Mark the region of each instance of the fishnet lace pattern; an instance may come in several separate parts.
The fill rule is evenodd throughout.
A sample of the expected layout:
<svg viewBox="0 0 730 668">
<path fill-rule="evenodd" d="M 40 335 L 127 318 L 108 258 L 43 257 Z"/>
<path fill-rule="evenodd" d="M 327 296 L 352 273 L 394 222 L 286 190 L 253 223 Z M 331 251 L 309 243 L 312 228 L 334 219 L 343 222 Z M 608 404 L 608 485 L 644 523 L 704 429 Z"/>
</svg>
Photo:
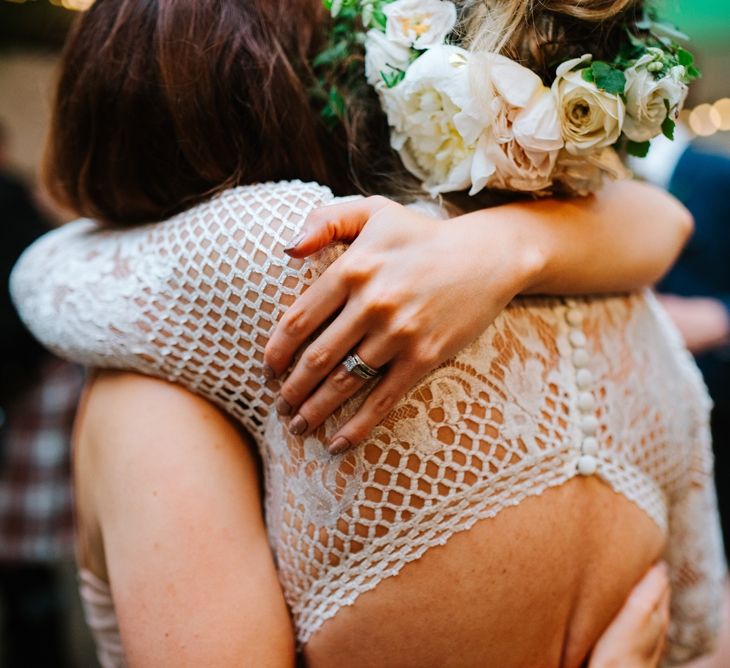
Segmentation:
<svg viewBox="0 0 730 668">
<path fill-rule="evenodd" d="M 90 366 L 130 369 L 175 381 L 213 401 L 240 422 L 256 440 L 265 465 L 267 522 L 285 593 L 292 610 L 299 640 L 304 644 L 327 619 L 434 546 L 481 520 L 579 475 L 595 475 L 643 509 L 668 536 L 667 556 L 673 589 L 670 661 L 679 663 L 710 648 L 717 626 L 724 566 L 712 477 L 712 459 L 707 424 L 709 401 L 696 368 L 651 294 L 595 299 L 517 299 L 477 341 L 414 388 L 359 449 L 332 459 L 321 446 L 339 422 L 355 411 L 361 399 L 352 400 L 312 438 L 289 437 L 271 410 L 276 391 L 262 382 L 259 371 L 268 334 L 284 310 L 343 249 L 330 249 L 305 266 L 289 259 L 282 252 L 311 208 L 333 201 L 330 191 L 317 185 L 294 182 L 238 188 L 163 223 L 122 231 L 99 231 L 90 221 L 80 221 L 45 236 L 24 255 L 12 276 L 12 291 L 22 316 L 39 339 L 59 355 Z"/>
</svg>

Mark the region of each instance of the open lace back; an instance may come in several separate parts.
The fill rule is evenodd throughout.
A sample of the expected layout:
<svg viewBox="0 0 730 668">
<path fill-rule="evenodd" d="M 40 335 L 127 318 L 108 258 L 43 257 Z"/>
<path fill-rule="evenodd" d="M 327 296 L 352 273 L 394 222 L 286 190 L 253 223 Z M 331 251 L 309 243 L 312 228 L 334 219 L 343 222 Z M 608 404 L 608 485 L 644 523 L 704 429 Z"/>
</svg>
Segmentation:
<svg viewBox="0 0 730 668">
<path fill-rule="evenodd" d="M 305 642 L 328 618 L 435 545 L 508 507 L 580 475 L 595 475 L 642 508 L 667 535 L 673 589 L 670 655 L 677 662 L 707 649 L 717 624 L 724 565 L 718 527 L 707 422 L 708 400 L 695 366 L 650 294 L 594 299 L 529 298 L 516 300 L 477 341 L 428 376 L 404 398 L 361 448 L 339 457 L 329 457 L 322 445 L 340 421 L 355 411 L 362 397 L 351 400 L 311 438 L 290 437 L 271 410 L 277 387 L 265 384 L 259 372 L 268 335 L 281 313 L 343 249 L 332 247 L 307 264 L 288 259 L 282 251 L 312 207 L 334 201 L 327 188 L 295 182 L 238 188 L 163 223 L 123 231 L 99 230 L 88 220 L 71 224 L 39 240 L 22 258 L 12 277 L 12 291 L 23 317 L 38 338 L 62 356 L 91 366 L 130 369 L 175 381 L 215 402 L 240 422 L 257 442 L 265 466 L 267 522 L 285 593 L 292 610 L 300 642 Z"/>
</svg>

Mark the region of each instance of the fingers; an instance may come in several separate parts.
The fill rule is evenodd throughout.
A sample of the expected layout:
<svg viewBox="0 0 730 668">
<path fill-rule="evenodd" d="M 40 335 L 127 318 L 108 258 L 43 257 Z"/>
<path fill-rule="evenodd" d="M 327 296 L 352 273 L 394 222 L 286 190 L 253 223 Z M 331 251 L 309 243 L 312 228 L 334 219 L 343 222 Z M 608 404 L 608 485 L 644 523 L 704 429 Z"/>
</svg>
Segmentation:
<svg viewBox="0 0 730 668">
<path fill-rule="evenodd" d="M 303 258 L 315 252 L 336 241 L 351 241 L 355 239 L 372 216 L 386 206 L 392 203 L 384 197 L 375 196 L 316 209 L 310 213 L 302 227 L 301 232 L 284 251 L 294 258 Z"/>
<path fill-rule="evenodd" d="M 295 354 L 312 334 L 341 307 L 347 298 L 349 289 L 347 283 L 341 279 L 338 270 L 341 257 L 324 272 L 314 284 L 298 298 L 281 319 L 274 330 L 265 348 L 263 374 L 268 379 L 281 376 L 291 364 Z"/>
<path fill-rule="evenodd" d="M 332 413 L 361 389 L 368 381 L 348 371 L 340 361 L 322 384 L 299 408 L 296 415 L 289 423 L 290 432 L 296 435 L 307 433 L 312 431 L 321 425 Z M 392 348 L 385 339 L 377 341 L 371 339 L 363 342 L 357 349 L 357 353 L 364 362 L 375 369 L 383 368 L 392 358 L 394 353 Z M 342 360 L 353 347 L 349 347 L 342 356 Z M 281 394 L 286 397 L 284 386 Z M 304 391 L 305 398 L 310 391 Z"/>
<path fill-rule="evenodd" d="M 637 614 L 650 614 L 662 604 L 665 595 L 669 588 L 669 579 L 667 566 L 665 562 L 661 561 L 651 568 L 638 584 L 635 587 L 629 597 L 627 605 L 634 608 Z"/>
<path fill-rule="evenodd" d="M 357 412 L 334 436 L 328 444 L 328 449 L 331 454 L 340 454 L 357 445 L 368 436 L 373 429 L 386 417 L 401 398 L 419 381 L 423 374 L 422 367 L 418 367 L 405 361 L 395 361 L 385 375 L 375 387 Z"/>
<path fill-rule="evenodd" d="M 666 635 L 669 623 L 670 583 L 666 564 L 660 562 L 650 570 L 634 588 L 622 608 L 596 644 L 589 664 L 589 668 L 607 668 L 611 666 L 624 666 L 628 668 L 655 668 L 659 665 L 664 649 Z"/>
<path fill-rule="evenodd" d="M 284 416 L 293 414 L 314 390 L 344 359 L 362 338 L 365 334 L 367 319 L 361 310 L 350 302 L 331 324 L 306 348 L 280 390 L 280 397 L 277 401 L 277 411 Z M 343 389 L 348 388 L 349 384 L 338 376 L 337 384 Z"/>
<path fill-rule="evenodd" d="M 654 668 L 659 665 L 666 649 L 667 635 L 670 619 L 670 607 L 671 591 L 668 585 L 661 599 L 652 616 L 652 624 L 655 628 L 654 634 L 657 641 L 656 646 L 650 661 L 650 665 Z"/>
</svg>

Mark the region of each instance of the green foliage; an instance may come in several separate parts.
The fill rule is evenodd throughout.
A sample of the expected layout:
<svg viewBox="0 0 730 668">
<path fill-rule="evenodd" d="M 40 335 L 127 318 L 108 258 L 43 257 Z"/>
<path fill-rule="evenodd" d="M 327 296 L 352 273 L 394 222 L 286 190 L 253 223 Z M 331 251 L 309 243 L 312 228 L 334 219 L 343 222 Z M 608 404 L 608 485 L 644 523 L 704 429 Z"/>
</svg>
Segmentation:
<svg viewBox="0 0 730 668">
<path fill-rule="evenodd" d="M 393 0 L 322 0 L 324 6 L 330 13 L 333 19 L 325 48 L 315 58 L 312 64 L 318 81 L 311 95 L 322 104 L 321 114 L 327 124 L 333 126 L 344 118 L 347 110 L 347 97 L 361 87 L 366 86 L 364 70 L 364 51 L 363 47 L 366 31 L 370 28 L 385 30 L 387 21 L 383 8 Z M 406 74 L 398 71 L 383 74 L 384 82 L 391 87 L 397 85 Z"/>
<path fill-rule="evenodd" d="M 388 88 L 392 88 L 398 85 L 406 76 L 406 72 L 402 70 L 394 70 L 391 72 L 380 72 L 381 76 L 384 82 Z"/>
<path fill-rule="evenodd" d="M 324 7 L 330 11 L 337 10 L 336 19 L 332 24 L 325 47 L 314 59 L 312 63 L 317 79 L 312 95 L 321 105 L 321 116 L 329 126 L 334 126 L 345 117 L 347 106 L 344 91 L 350 90 L 354 86 L 359 85 L 364 75 L 362 40 L 362 28 L 360 20 L 360 0 L 343 0 L 338 5 L 336 0 L 323 0 Z"/>
<path fill-rule="evenodd" d="M 628 141 L 626 145 L 626 149 L 628 154 L 635 157 L 642 158 L 646 157 L 649 151 L 650 147 L 650 141 L 640 142 Z"/>
<path fill-rule="evenodd" d="M 662 124 L 661 129 L 664 136 L 671 140 L 674 140 L 674 133 L 676 125 L 675 121 L 669 117 L 667 117 Z"/>
<path fill-rule="evenodd" d="M 618 95 L 623 94 L 626 83 L 625 75 L 622 71 L 603 61 L 596 61 L 591 64 L 590 68 L 593 76 L 593 80 L 598 88 L 610 94 Z"/>
</svg>

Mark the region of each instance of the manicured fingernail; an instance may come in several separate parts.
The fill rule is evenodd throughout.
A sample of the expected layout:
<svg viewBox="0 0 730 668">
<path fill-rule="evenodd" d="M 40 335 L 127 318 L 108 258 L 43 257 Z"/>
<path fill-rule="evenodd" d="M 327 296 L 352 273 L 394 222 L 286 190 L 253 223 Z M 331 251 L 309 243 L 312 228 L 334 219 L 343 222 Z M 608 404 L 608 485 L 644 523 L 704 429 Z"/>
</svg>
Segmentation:
<svg viewBox="0 0 730 668">
<path fill-rule="evenodd" d="M 265 380 L 268 381 L 272 380 L 277 376 L 274 370 L 269 364 L 264 364 L 262 368 L 262 374 Z"/>
<path fill-rule="evenodd" d="M 292 406 L 282 397 L 278 397 L 275 403 L 275 407 L 278 414 L 282 416 L 289 416 L 292 412 Z"/>
<path fill-rule="evenodd" d="M 331 441 L 328 447 L 328 452 L 333 455 L 336 455 L 344 453 L 352 447 L 352 445 L 348 439 L 344 437 L 340 436 Z"/>
<path fill-rule="evenodd" d="M 293 418 L 289 424 L 289 430 L 290 434 L 297 436 L 302 434 L 306 432 L 308 428 L 308 424 L 307 420 L 300 415 L 298 415 Z"/>
<path fill-rule="evenodd" d="M 288 244 L 284 249 L 284 252 L 288 254 L 296 248 L 304 240 L 306 236 L 306 232 L 301 232 L 295 236 Z"/>
</svg>

